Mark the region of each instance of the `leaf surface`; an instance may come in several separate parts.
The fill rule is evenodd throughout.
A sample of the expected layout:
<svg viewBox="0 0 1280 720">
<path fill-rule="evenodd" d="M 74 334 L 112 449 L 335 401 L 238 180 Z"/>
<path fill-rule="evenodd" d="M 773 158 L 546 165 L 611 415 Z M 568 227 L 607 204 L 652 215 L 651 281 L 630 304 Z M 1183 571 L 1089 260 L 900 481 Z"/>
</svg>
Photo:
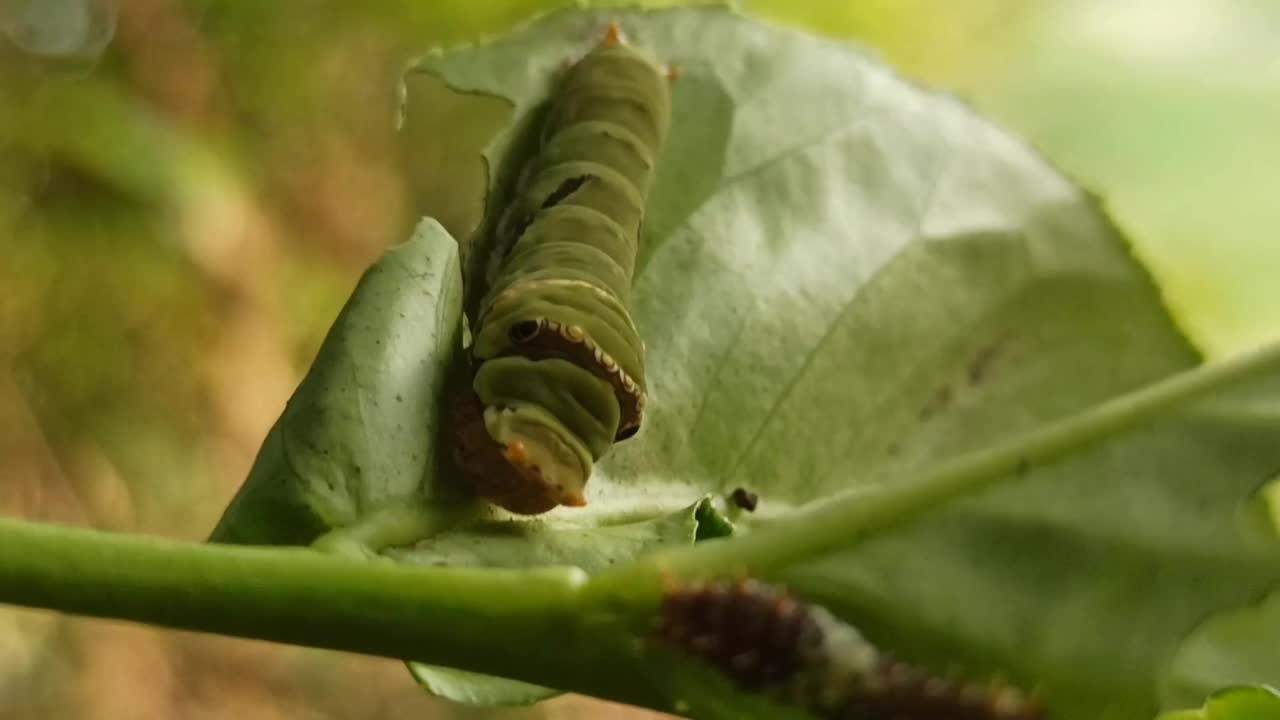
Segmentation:
<svg viewBox="0 0 1280 720">
<path fill-rule="evenodd" d="M 513 122 L 485 151 L 493 176 L 490 204 L 503 202 L 533 118 L 563 61 L 585 52 L 608 21 L 618 20 L 633 43 L 678 68 L 670 140 L 659 162 L 634 295 L 634 317 L 648 346 L 649 411 L 641 433 L 613 449 L 587 487 L 590 505 L 520 521 L 493 513 L 383 552 L 398 561 L 492 565 L 567 563 L 592 569 L 698 535 L 687 514 L 702 498 L 745 488 L 761 497 L 758 511 L 735 521 L 744 529 L 845 489 L 867 489 L 1072 414 L 1196 365 L 1200 359 L 1168 317 L 1156 287 L 1094 198 L 1071 183 L 1035 153 L 952 98 L 913 86 L 850 46 L 758 23 L 717 8 L 662 11 L 559 12 L 486 45 L 432 54 L 418 66 L 461 93 L 497 96 L 511 103 Z M 1246 604 L 1277 588 L 1280 566 L 1274 534 L 1255 511 L 1254 493 L 1280 466 L 1280 382 L 1272 378 L 1223 391 L 1051 465 L 1024 467 L 1008 482 L 878 538 L 790 568 L 779 579 L 859 626 L 884 648 L 939 669 L 955 667 L 978 679 L 997 673 L 1036 689 L 1062 718 L 1148 718 L 1157 711 L 1161 670 L 1204 617 Z M 448 478 L 425 460 L 442 452 L 425 442 L 419 487 L 400 447 L 350 423 L 313 447 L 347 446 L 392 464 L 375 474 L 293 461 L 284 482 L 322 531 L 356 521 L 382 500 L 422 498 L 432 507 L 449 507 Z M 448 381 L 434 339 L 448 337 L 447 322 L 421 309 L 418 348 L 433 358 L 416 375 L 420 437 L 431 437 L 431 401 Z M 394 320 L 360 343 L 338 345 L 366 375 L 313 374 L 333 397 L 380 378 L 376 336 L 406 332 Z M 464 273 L 471 273 L 485 249 L 482 236 L 461 242 Z M 385 301 L 357 293 L 354 303 L 378 318 L 394 318 Z M 228 517 L 260 507 L 258 527 L 270 527 L 276 510 L 244 498 Z M 408 409 L 383 402 L 367 420 L 400 423 Z M 240 532 L 236 538 L 302 539 L 305 533 Z"/>
</svg>

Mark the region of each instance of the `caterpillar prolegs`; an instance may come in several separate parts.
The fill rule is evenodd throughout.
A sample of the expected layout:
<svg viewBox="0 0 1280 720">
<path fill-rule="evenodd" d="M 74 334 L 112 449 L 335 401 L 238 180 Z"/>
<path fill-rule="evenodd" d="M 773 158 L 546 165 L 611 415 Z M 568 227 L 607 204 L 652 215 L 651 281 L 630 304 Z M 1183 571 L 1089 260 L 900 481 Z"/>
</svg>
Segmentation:
<svg viewBox="0 0 1280 720">
<path fill-rule="evenodd" d="M 668 582 L 657 624 L 656 639 L 677 652 L 701 660 L 721 672 L 746 692 L 762 692 L 827 720 L 1041 720 L 1043 713 L 1039 705 L 1014 688 L 1003 686 L 984 687 L 939 677 L 886 655 L 865 640 L 857 630 L 816 605 L 805 603 L 774 587 L 752 580 L 682 586 Z"/>
<path fill-rule="evenodd" d="M 454 403 L 455 454 L 466 481 L 477 494 L 516 513 L 537 514 L 558 506 L 585 506 L 584 488 L 594 465 L 615 443 L 639 431 L 645 404 L 644 346 L 630 315 L 630 291 L 647 194 L 670 119 L 669 75 L 623 41 L 615 24 L 596 47 L 567 69 L 549 104 L 537 151 L 521 172 L 514 198 L 494 226 L 494 260 L 478 310 L 471 354 L 473 384 Z"/>
</svg>

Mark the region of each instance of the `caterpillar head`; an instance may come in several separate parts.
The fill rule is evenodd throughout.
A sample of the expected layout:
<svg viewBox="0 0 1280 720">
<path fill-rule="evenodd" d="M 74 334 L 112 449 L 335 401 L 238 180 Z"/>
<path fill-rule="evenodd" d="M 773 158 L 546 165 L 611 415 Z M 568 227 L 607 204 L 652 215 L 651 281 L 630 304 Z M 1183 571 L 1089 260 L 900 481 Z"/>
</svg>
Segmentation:
<svg viewBox="0 0 1280 720">
<path fill-rule="evenodd" d="M 562 359 L 533 360 L 519 356 L 503 356 L 483 362 L 474 375 L 471 388 L 455 402 L 453 426 L 455 430 L 457 457 L 465 478 L 476 493 L 509 510 L 523 514 L 539 514 L 560 505 L 579 507 L 585 505 L 584 489 L 594 465 L 614 441 L 619 421 L 619 407 L 611 386 L 588 371 Z"/>
<path fill-rule="evenodd" d="M 474 392 L 469 389 L 454 398 L 451 409 L 453 417 L 451 424 L 455 437 L 455 458 L 462 472 L 463 478 L 474 493 L 514 513 L 531 515 L 546 512 L 560 505 L 576 507 L 586 505 L 583 490 L 591 465 L 582 466 L 581 460 L 555 431 L 510 409 L 486 408 Z"/>
<path fill-rule="evenodd" d="M 536 491 L 557 504 L 573 507 L 585 506 L 584 488 L 592 466 L 591 454 L 564 426 L 549 413 L 534 405 L 521 403 L 505 407 L 488 407 L 484 413 L 484 422 L 489 435 L 502 449 L 504 459 L 526 483 L 532 493 Z"/>
</svg>

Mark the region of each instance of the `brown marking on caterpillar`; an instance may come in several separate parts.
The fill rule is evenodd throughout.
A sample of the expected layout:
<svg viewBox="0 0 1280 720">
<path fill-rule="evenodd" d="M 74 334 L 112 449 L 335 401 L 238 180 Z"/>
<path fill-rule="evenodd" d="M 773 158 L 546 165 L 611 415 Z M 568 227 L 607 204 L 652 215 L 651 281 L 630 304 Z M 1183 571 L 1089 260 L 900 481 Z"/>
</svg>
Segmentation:
<svg viewBox="0 0 1280 720">
<path fill-rule="evenodd" d="M 465 483 L 473 493 L 517 514 L 534 515 L 549 511 L 559 504 L 547 485 L 534 482 L 513 463 L 528 459 L 522 446 L 505 448 L 490 435 L 484 423 L 484 407 L 468 383 L 465 390 L 456 394 L 450 404 L 451 428 L 454 438 L 454 457 Z"/>
<path fill-rule="evenodd" d="M 592 175 L 581 175 L 566 179 L 547 196 L 539 206 L 539 210 L 549 209 L 566 200 L 585 184 L 592 179 Z M 521 235 L 529 223 L 527 222 L 521 230 Z"/>
<path fill-rule="evenodd" d="M 610 384 L 619 402 L 620 422 L 614 439 L 622 440 L 633 436 L 641 426 L 647 394 L 624 369 L 578 325 L 568 324 L 540 317 L 536 322 L 536 329 L 527 321 L 514 324 L 508 331 L 508 337 L 519 343 L 519 354 L 530 359 L 560 358 L 586 369 Z M 518 327 L 521 339 L 517 341 L 512 332 Z"/>
</svg>

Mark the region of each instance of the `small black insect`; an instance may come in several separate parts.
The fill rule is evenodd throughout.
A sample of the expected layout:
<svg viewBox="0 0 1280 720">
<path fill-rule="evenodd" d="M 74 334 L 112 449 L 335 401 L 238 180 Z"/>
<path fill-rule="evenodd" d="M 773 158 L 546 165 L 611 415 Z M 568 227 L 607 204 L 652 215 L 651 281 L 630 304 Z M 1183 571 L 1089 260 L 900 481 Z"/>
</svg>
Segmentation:
<svg viewBox="0 0 1280 720">
<path fill-rule="evenodd" d="M 820 607 L 797 599 L 782 589 L 751 579 L 684 585 L 668 583 L 655 632 L 658 642 L 717 668 L 744 691 L 765 693 L 829 720 L 1042 720 L 1040 707 L 1015 688 L 969 684 L 939 677 L 880 652 L 854 628 Z"/>
<path fill-rule="evenodd" d="M 758 505 L 759 497 L 756 493 L 751 492 L 745 488 L 739 487 L 731 492 L 730 499 L 735 506 L 750 512 L 754 512 Z"/>
</svg>

